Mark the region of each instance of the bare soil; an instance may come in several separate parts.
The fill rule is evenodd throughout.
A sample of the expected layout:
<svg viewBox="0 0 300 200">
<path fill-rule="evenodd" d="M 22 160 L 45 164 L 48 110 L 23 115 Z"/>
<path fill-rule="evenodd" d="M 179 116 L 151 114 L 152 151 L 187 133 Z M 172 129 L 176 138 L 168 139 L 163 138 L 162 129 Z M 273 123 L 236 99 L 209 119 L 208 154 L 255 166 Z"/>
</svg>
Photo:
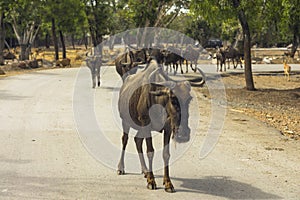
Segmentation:
<svg viewBox="0 0 300 200">
<path fill-rule="evenodd" d="M 287 81 L 284 77 L 282 72 L 262 73 L 254 74 L 254 79 L 256 91 L 249 91 L 244 88 L 245 82 L 244 75 L 241 73 L 230 73 L 222 74 L 224 85 L 225 83 L 228 104 L 231 108 L 262 121 L 269 125 L 274 127 L 287 137 L 292 139 L 299 140 L 300 138 L 300 71 L 292 73 L 290 81 Z M 202 92 L 209 96 L 207 89 L 201 88 Z"/>
</svg>

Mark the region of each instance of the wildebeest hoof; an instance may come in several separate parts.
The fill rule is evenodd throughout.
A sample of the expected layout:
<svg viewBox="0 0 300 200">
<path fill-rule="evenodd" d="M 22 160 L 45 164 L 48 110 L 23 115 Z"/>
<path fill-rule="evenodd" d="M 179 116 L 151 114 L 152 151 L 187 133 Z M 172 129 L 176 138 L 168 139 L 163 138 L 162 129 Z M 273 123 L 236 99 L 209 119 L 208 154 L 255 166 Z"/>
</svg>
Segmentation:
<svg viewBox="0 0 300 200">
<path fill-rule="evenodd" d="M 165 191 L 170 193 L 174 193 L 175 191 L 174 187 L 171 182 L 167 182 L 163 184 L 165 185 Z"/>
<path fill-rule="evenodd" d="M 100 87 L 100 80 L 98 83 L 98 87 Z"/>
<path fill-rule="evenodd" d="M 120 175 L 124 175 L 125 173 L 125 171 L 123 170 L 117 170 L 117 174 Z"/>
<path fill-rule="evenodd" d="M 155 181 L 153 180 L 152 182 L 148 182 L 147 188 L 151 190 L 156 190 L 157 188 Z"/>
<path fill-rule="evenodd" d="M 157 189 L 157 188 L 156 184 L 155 179 L 152 172 L 148 172 L 147 175 L 147 184 L 148 182 L 147 187 L 148 189 L 153 190 Z"/>
</svg>

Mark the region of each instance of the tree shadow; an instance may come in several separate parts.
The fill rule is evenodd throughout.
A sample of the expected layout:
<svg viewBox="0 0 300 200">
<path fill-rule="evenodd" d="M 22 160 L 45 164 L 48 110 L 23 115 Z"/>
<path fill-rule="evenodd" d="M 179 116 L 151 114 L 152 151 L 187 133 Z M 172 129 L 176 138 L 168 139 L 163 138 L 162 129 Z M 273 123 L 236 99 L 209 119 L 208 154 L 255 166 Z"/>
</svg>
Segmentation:
<svg viewBox="0 0 300 200">
<path fill-rule="evenodd" d="M 100 86 L 99 89 L 109 90 L 114 91 L 119 91 L 121 87 L 116 87 L 104 86 Z"/>
<path fill-rule="evenodd" d="M 180 186 L 185 189 L 177 189 L 176 192 L 187 192 L 196 193 L 207 194 L 220 197 L 224 197 L 230 199 L 282 199 L 282 197 L 262 191 L 261 189 L 255 187 L 250 184 L 240 182 L 235 180 L 231 180 L 230 177 L 226 177 L 222 176 L 218 177 L 212 176 L 208 176 L 199 179 L 179 178 L 172 178 L 170 179 L 178 181 L 183 183 Z"/>
<path fill-rule="evenodd" d="M 31 98 L 28 96 L 22 96 L 9 93 L 7 90 L 0 90 L 0 100 L 23 100 L 21 99 Z"/>
</svg>

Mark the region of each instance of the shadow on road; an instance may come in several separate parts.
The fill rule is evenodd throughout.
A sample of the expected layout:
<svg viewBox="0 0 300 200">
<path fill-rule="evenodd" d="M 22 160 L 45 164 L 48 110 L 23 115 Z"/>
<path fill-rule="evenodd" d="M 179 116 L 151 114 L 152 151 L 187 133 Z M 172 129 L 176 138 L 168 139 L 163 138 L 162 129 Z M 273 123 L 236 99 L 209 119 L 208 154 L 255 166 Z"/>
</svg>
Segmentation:
<svg viewBox="0 0 300 200">
<path fill-rule="evenodd" d="M 178 181 L 183 183 L 179 186 L 185 189 L 176 189 L 177 192 L 188 192 L 206 194 L 222 197 L 230 199 L 282 199 L 282 197 L 272 194 L 267 193 L 258 188 L 254 187 L 250 184 L 239 182 L 235 180 L 231 180 L 230 177 L 225 177 L 221 176 L 221 177 L 208 176 L 198 179 L 176 178 L 172 178 L 170 179 Z"/>
<path fill-rule="evenodd" d="M 14 100 L 22 100 L 28 98 L 30 98 L 30 96 L 22 96 L 15 94 L 8 92 L 10 91 L 4 90 L 0 90 L 0 100 L 7 100 L 5 101 Z"/>
</svg>

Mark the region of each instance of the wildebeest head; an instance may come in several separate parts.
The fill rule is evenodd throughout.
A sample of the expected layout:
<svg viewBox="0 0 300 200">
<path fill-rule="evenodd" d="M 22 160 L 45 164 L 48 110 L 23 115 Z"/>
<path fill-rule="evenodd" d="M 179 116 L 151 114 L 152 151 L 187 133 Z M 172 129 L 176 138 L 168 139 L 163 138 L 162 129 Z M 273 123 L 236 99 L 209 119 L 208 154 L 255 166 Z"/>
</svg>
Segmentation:
<svg viewBox="0 0 300 200">
<path fill-rule="evenodd" d="M 137 50 L 131 50 L 125 53 L 120 55 L 115 59 L 115 63 L 116 69 L 119 75 L 124 79 L 128 76 L 127 75 L 136 73 L 138 65 L 146 63 L 147 59 L 147 54 L 145 49 L 139 49 Z"/>
<path fill-rule="evenodd" d="M 156 88 L 155 91 L 152 91 L 151 94 L 155 95 L 157 99 L 157 103 L 162 104 L 160 105 L 165 105 L 165 109 L 167 114 L 167 120 L 169 127 L 173 133 L 173 137 L 177 143 L 181 143 L 188 142 L 190 138 L 190 129 L 188 125 L 189 111 L 189 105 L 192 98 L 190 94 L 191 88 L 190 83 L 187 81 L 173 82 L 175 81 L 167 81 L 162 83 L 155 83 Z"/>
</svg>

